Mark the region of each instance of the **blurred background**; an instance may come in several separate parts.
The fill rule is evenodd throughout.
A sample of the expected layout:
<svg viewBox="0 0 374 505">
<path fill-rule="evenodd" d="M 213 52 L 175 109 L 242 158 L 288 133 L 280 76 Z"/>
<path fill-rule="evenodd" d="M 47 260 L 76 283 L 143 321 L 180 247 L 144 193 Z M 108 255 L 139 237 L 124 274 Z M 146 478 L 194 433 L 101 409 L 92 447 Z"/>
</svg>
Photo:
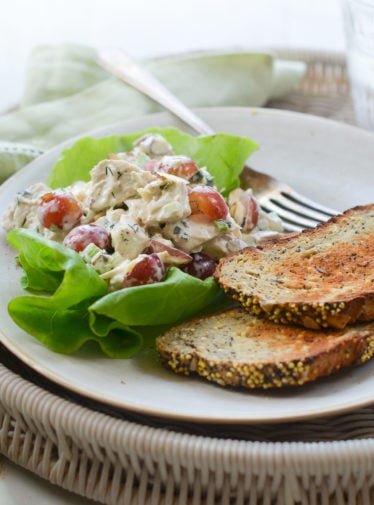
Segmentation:
<svg viewBox="0 0 374 505">
<path fill-rule="evenodd" d="M 42 45 L 59 44 L 67 42 L 80 43 L 96 47 L 109 46 L 121 47 L 134 57 L 141 58 L 173 54 L 193 50 L 231 48 L 239 49 L 264 48 L 311 49 L 329 51 L 344 51 L 344 41 L 340 0 L 217 0 L 213 2 L 208 0 L 190 0 L 186 2 L 167 0 L 159 0 L 152 2 L 148 0 L 32 0 L 11 0 L 3 3 L 0 20 L 0 112 L 17 104 L 22 92 L 28 57 L 33 47 Z"/>
</svg>

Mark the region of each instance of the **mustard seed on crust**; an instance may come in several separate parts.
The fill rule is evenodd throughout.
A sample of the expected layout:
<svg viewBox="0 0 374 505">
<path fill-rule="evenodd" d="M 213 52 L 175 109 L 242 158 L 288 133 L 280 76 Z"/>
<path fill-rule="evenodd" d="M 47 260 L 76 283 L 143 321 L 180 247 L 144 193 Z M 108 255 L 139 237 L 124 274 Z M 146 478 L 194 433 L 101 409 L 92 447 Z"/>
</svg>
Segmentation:
<svg viewBox="0 0 374 505">
<path fill-rule="evenodd" d="M 260 319 L 250 314 L 243 308 L 237 308 L 217 314 L 196 319 L 172 329 L 157 338 L 156 345 L 162 359 L 166 366 L 176 373 L 185 375 L 194 374 L 222 386 L 240 387 L 252 389 L 266 389 L 301 385 L 332 373 L 345 366 L 363 363 L 374 356 L 374 322 L 360 325 L 343 330 L 310 330 L 291 325 L 275 324 L 265 319 Z"/>
</svg>

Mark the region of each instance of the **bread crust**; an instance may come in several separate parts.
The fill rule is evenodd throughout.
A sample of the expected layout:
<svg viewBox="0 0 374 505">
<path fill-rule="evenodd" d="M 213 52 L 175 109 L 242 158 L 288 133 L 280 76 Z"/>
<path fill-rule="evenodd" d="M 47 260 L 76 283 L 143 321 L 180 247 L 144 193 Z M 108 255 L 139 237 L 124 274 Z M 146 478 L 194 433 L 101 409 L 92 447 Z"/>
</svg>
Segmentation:
<svg viewBox="0 0 374 505">
<path fill-rule="evenodd" d="M 310 330 L 292 325 L 276 324 L 252 315 L 241 306 L 212 315 L 198 318 L 173 328 L 156 339 L 156 347 L 165 365 L 175 373 L 187 375 L 196 374 L 219 385 L 257 389 L 281 388 L 287 386 L 299 386 L 331 374 L 347 366 L 362 364 L 374 356 L 374 322 L 359 325 L 341 330 Z"/>
<path fill-rule="evenodd" d="M 220 285 L 229 296 L 238 301 L 248 310 L 254 314 L 265 317 L 277 323 L 287 324 L 292 323 L 314 329 L 330 327 L 340 329 L 358 321 L 374 321 L 374 203 L 353 208 L 312 229 L 255 247 L 250 247 L 221 259 L 214 275 Z"/>
</svg>

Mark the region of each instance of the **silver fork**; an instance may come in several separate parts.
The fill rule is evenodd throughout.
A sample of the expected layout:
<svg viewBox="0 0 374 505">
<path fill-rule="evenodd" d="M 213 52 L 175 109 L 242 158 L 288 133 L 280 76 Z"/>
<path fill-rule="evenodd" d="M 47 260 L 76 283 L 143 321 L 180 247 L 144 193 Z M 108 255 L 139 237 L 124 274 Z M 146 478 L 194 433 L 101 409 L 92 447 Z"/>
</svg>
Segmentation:
<svg viewBox="0 0 374 505">
<path fill-rule="evenodd" d="M 299 231 L 303 229 L 312 228 L 336 215 L 338 211 L 319 204 L 298 193 L 289 186 L 273 177 L 255 170 L 246 164 L 241 175 L 241 188 L 252 188 L 253 192 L 264 211 L 275 211 L 282 220 L 285 231 Z M 210 135 L 215 133 L 211 127 L 186 106 L 146 69 L 128 57 L 126 53 L 119 49 L 106 49 L 98 51 L 98 63 L 113 75 L 140 91 L 171 112 L 198 133 L 204 135 Z"/>
</svg>

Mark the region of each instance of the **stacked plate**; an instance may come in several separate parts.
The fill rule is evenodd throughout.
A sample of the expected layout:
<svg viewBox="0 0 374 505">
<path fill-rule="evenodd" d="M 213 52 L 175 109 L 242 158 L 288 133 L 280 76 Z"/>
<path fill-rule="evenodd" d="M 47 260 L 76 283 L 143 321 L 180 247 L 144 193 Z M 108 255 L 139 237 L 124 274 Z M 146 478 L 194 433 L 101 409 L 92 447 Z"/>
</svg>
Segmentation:
<svg viewBox="0 0 374 505">
<path fill-rule="evenodd" d="M 0 369 L 0 449 L 6 456 L 60 486 L 107 504 L 163 503 L 170 504 L 318 503 L 334 499 L 336 503 L 372 503 L 374 491 L 373 465 L 374 461 L 374 411 L 370 405 L 374 398 L 374 362 L 350 369 L 302 388 L 271 392 L 251 392 L 218 387 L 198 379 L 176 376 L 162 366 L 154 349 L 148 348 L 132 360 L 110 360 L 101 355 L 81 352 L 68 356 L 53 353 L 13 324 L 7 313 L 7 301 L 22 292 L 18 282 L 20 273 L 14 262 L 14 254 L 2 233 L 0 237 L 3 260 L 0 265 L 1 284 L 8 287 L 0 295 L 0 329 L 3 347 Z M 253 167 L 282 179 L 298 191 L 327 206 L 341 210 L 372 201 L 374 145 L 373 135 L 358 128 L 315 116 L 275 109 L 213 108 L 198 111 L 214 129 L 252 137 L 262 148 L 250 159 Z M 343 66 L 331 59 L 324 63 L 342 71 L 324 72 L 320 57 L 309 55 L 309 73 L 292 100 L 294 110 L 303 95 L 302 107 L 309 103 L 309 112 L 321 113 L 327 78 L 342 87 Z M 11 196 L 34 182 L 45 180 L 52 165 L 68 143 L 42 156 L 0 187 L 0 213 L 4 210 Z M 132 132 L 153 126 L 182 126 L 167 114 L 156 114 L 109 127 L 90 134 L 97 136 Z M 308 87 L 313 76 L 324 88 Z M 290 106 L 290 101 L 273 103 L 278 107 Z M 339 96 L 345 107 L 348 102 L 347 94 Z"/>
</svg>

